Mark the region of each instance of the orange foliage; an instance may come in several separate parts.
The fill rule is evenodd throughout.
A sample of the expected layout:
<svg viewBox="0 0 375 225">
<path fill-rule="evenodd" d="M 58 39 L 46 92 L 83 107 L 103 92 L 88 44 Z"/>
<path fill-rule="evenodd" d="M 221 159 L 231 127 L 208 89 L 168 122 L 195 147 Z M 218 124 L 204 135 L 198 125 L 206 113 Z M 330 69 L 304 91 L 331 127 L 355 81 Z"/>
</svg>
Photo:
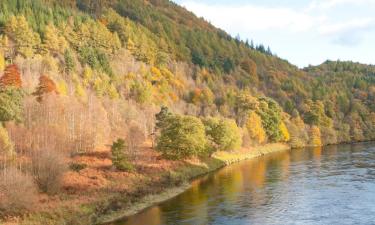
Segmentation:
<svg viewBox="0 0 375 225">
<path fill-rule="evenodd" d="M 33 94 L 33 95 L 37 96 L 37 100 L 40 101 L 42 100 L 42 96 L 45 94 L 51 93 L 55 93 L 58 94 L 57 87 L 54 81 L 47 76 L 46 75 L 42 75 L 39 79 L 39 84 L 36 90 Z"/>
<path fill-rule="evenodd" d="M 22 86 L 22 82 L 20 73 L 18 67 L 14 64 L 7 66 L 4 72 L 4 74 L 0 79 L 0 87 L 3 88 L 8 87 L 12 87 L 21 88 Z"/>
</svg>

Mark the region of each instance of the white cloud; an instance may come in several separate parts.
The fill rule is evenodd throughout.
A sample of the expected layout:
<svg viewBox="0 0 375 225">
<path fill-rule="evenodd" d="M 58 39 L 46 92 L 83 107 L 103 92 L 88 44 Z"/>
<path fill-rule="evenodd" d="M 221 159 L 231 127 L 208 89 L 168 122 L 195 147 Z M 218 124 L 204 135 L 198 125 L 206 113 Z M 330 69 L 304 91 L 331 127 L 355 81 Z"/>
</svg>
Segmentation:
<svg viewBox="0 0 375 225">
<path fill-rule="evenodd" d="M 355 19 L 345 22 L 333 24 L 328 24 L 324 25 L 319 29 L 321 34 L 325 35 L 329 35 L 343 33 L 354 30 L 358 30 L 369 29 L 374 26 L 374 22 L 375 22 L 373 18 L 363 18 L 359 19 Z"/>
<path fill-rule="evenodd" d="M 311 2 L 308 8 L 309 10 L 313 10 L 318 9 L 325 10 L 333 8 L 341 5 L 350 4 L 358 5 L 371 4 L 375 4 L 375 0 L 315 0 Z"/>
<path fill-rule="evenodd" d="M 277 54 L 302 66 L 312 63 L 317 64 L 327 58 L 333 59 L 338 58 L 354 59 L 358 61 L 369 62 L 374 58 L 375 45 L 372 41 L 375 37 L 375 17 L 373 13 L 375 9 L 375 0 L 315 0 L 302 4 L 284 5 L 280 6 L 280 1 L 275 0 L 266 2 L 256 1 L 249 3 L 245 1 L 219 1 L 215 3 L 211 0 L 177 0 L 189 10 L 211 22 L 215 26 L 219 27 L 233 35 L 238 34 L 242 37 L 269 44 Z"/>
<path fill-rule="evenodd" d="M 227 30 L 250 31 L 277 29 L 287 29 L 291 31 L 304 31 L 312 28 L 319 18 L 314 18 L 303 12 L 299 12 L 289 8 L 282 8 L 266 7 L 251 5 L 250 4 L 238 6 L 218 5 L 209 5 L 191 1 L 182 3 L 184 6 L 198 15 L 204 17 L 215 25 Z"/>
</svg>

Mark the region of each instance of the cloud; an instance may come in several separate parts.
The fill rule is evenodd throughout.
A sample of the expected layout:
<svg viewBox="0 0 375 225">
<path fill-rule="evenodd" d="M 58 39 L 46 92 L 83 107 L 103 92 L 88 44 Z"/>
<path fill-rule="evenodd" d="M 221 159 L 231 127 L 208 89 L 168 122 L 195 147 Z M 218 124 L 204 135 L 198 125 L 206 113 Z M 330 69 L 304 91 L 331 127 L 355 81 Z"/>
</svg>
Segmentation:
<svg viewBox="0 0 375 225">
<path fill-rule="evenodd" d="M 236 5 L 230 4 L 211 4 L 199 2 L 192 0 L 188 0 L 182 3 L 183 6 L 209 21 L 214 25 L 227 31 L 233 35 L 240 34 L 250 34 L 256 32 L 281 32 L 284 34 L 291 35 L 301 33 L 309 33 L 314 36 L 332 43 L 344 46 L 356 46 L 365 38 L 366 34 L 375 28 L 375 21 L 374 17 L 369 17 L 361 18 L 358 16 L 354 18 L 344 18 L 346 22 L 337 22 L 332 10 L 326 12 L 322 12 L 317 9 L 327 9 L 344 4 L 362 4 L 375 3 L 375 0 L 314 0 L 311 4 L 299 9 L 284 7 L 272 7 L 249 4 Z"/>
<path fill-rule="evenodd" d="M 342 5 L 362 5 L 375 4 L 375 0 L 315 0 L 311 2 L 308 8 L 310 10 L 314 10 L 318 9 L 325 10 L 329 9 Z"/>
<path fill-rule="evenodd" d="M 355 19 L 347 21 L 347 22 L 332 24 L 323 25 L 319 30 L 320 34 L 324 36 L 330 37 L 333 43 L 340 45 L 347 46 L 355 46 L 359 45 L 369 32 L 370 33 L 375 27 L 375 19 L 371 18 L 364 18 L 360 19 Z"/>
<path fill-rule="evenodd" d="M 225 29 L 228 31 L 236 30 L 241 31 L 250 31 L 284 29 L 292 31 L 305 31 L 311 28 L 315 23 L 316 18 L 314 18 L 305 13 L 296 11 L 296 10 L 289 8 L 266 7 L 253 5 L 249 4 L 237 6 L 235 5 L 210 5 L 193 1 L 188 1 L 181 4 L 198 15 L 204 17 L 215 25 Z"/>
</svg>

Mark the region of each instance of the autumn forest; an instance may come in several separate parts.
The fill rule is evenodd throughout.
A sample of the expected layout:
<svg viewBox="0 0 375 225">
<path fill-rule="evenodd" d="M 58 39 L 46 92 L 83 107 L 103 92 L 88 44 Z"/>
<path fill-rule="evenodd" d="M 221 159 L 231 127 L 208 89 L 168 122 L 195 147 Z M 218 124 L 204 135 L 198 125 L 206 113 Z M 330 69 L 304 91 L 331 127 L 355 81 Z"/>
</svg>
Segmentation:
<svg viewBox="0 0 375 225">
<path fill-rule="evenodd" d="M 296 148 L 375 140 L 375 66 L 351 62 L 327 61 L 320 65 L 300 69 L 279 57 L 263 45 L 232 37 L 174 3 L 166 0 L 1 0 L 0 8 L 0 223 L 10 221 L 21 224 L 87 224 L 83 218 L 98 219 L 91 214 L 104 214 L 108 211 L 128 205 L 140 195 L 157 192 L 172 184 L 176 185 L 194 176 L 181 168 L 190 168 L 192 163 L 216 164 L 213 156 L 221 153 L 244 152 L 261 147 L 280 144 Z M 118 200 L 119 194 L 128 196 L 127 200 Z"/>
</svg>

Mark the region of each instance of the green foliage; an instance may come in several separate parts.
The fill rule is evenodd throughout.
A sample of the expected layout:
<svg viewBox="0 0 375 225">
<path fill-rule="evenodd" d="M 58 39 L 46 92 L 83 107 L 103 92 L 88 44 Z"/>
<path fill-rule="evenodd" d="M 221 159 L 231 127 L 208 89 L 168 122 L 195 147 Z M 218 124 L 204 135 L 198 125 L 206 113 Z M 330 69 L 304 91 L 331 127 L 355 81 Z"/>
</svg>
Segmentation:
<svg viewBox="0 0 375 225">
<path fill-rule="evenodd" d="M 155 115 L 156 121 L 156 122 L 155 126 L 156 130 L 161 130 L 165 129 L 168 125 L 169 118 L 173 117 L 174 116 L 170 111 L 168 107 L 164 106 L 162 106 L 160 112 Z"/>
<path fill-rule="evenodd" d="M 270 141 L 276 142 L 284 140 L 285 138 L 280 128 L 281 120 L 281 113 L 282 111 L 280 107 L 274 100 L 267 98 L 262 98 L 258 100 L 260 101 L 259 108 L 257 112 L 260 116 L 262 120 L 262 124 Z"/>
<path fill-rule="evenodd" d="M 308 100 L 306 112 L 304 115 L 306 123 L 312 125 L 320 126 L 331 127 L 332 126 L 332 122 L 330 118 L 328 118 L 325 112 L 324 104 L 320 101 L 315 102 L 309 101 Z"/>
<path fill-rule="evenodd" d="M 8 88 L 0 90 L 0 122 L 5 122 L 15 120 L 15 121 L 19 121 L 21 120 L 23 103 L 22 102 L 24 94 L 22 90 L 17 89 L 13 88 Z"/>
<path fill-rule="evenodd" d="M 134 98 L 138 103 L 142 104 L 149 103 L 151 102 L 152 94 L 151 90 L 152 86 L 151 83 L 147 82 L 148 81 L 142 82 L 135 81 L 131 87 L 131 93 Z"/>
<path fill-rule="evenodd" d="M 78 172 L 86 168 L 87 168 L 87 164 L 79 163 L 73 163 L 69 165 L 69 169 L 71 169 L 73 171 Z"/>
<path fill-rule="evenodd" d="M 206 154 L 207 144 L 206 146 L 207 140 L 206 142 L 205 128 L 201 120 L 195 117 L 191 116 L 174 115 L 167 118 L 164 125 L 161 130 L 161 133 L 157 140 L 157 150 L 161 152 L 165 158 L 175 160 L 185 159 L 194 156 L 200 156 Z"/>
<path fill-rule="evenodd" d="M 112 162 L 115 168 L 121 171 L 133 171 L 134 169 L 133 164 L 132 166 L 130 162 L 128 162 L 125 151 L 127 147 L 124 139 L 119 139 L 115 142 L 114 142 L 111 148 L 112 156 Z"/>
<path fill-rule="evenodd" d="M 66 72 L 69 73 L 73 72 L 74 71 L 76 66 L 75 63 L 74 59 L 73 58 L 72 53 L 69 49 L 65 50 L 64 55 L 64 56 Z"/>
<path fill-rule="evenodd" d="M 84 47 L 80 49 L 80 53 L 81 61 L 85 64 L 87 64 L 94 69 L 102 71 L 110 75 L 113 75 L 112 69 L 110 66 L 108 58 L 104 53 L 97 49 L 90 47 Z"/>
<path fill-rule="evenodd" d="M 213 149 L 217 150 L 226 151 L 238 150 L 241 146 L 242 140 L 241 132 L 234 120 L 226 119 L 212 118 L 208 118 L 203 121 L 205 126 L 206 134 L 211 142 L 212 140 L 212 145 Z"/>
</svg>

